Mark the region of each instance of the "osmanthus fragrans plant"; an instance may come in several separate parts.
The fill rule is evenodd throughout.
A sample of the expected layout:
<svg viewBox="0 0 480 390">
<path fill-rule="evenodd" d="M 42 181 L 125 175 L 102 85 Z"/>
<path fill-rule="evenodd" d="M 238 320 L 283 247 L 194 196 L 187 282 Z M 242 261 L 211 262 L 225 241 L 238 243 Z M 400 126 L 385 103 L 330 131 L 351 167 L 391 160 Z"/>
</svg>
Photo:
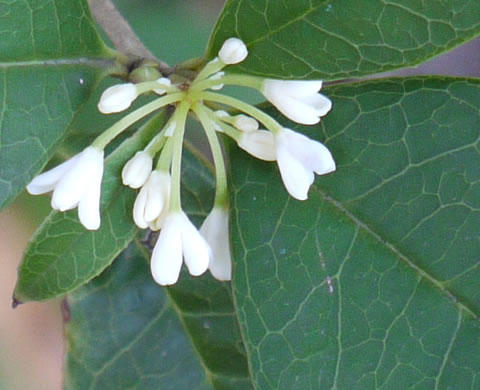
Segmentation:
<svg viewBox="0 0 480 390">
<path fill-rule="evenodd" d="M 4 208 L 25 188 L 32 194 L 51 193 L 52 211 L 30 242 L 19 269 L 14 304 L 65 296 L 66 336 L 65 389 L 480 389 L 480 80 L 437 76 L 371 79 L 366 76 L 417 64 L 480 35 L 480 2 L 473 0 L 404 0 L 359 2 L 351 0 L 227 0 L 212 33 L 203 57 L 170 67 L 146 53 L 144 57 L 125 47 L 109 48 L 99 38 L 86 1 L 40 0 L 0 4 L 2 39 L 0 54 L 0 202 Z M 213 156 L 213 165 L 183 138 L 193 120 L 200 123 Z M 256 90 L 265 96 L 265 102 L 255 106 L 225 92 L 229 84 Z M 111 76 L 112 82 L 105 90 L 96 90 L 100 81 Z M 101 114 L 90 115 L 92 103 Z"/>
</svg>

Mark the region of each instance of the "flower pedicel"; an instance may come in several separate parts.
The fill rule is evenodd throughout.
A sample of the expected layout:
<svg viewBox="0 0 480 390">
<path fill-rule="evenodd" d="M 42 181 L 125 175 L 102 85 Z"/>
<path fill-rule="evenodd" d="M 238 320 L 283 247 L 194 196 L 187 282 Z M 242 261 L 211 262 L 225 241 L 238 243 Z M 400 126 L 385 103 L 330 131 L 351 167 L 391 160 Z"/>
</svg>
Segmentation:
<svg viewBox="0 0 480 390">
<path fill-rule="evenodd" d="M 140 188 L 132 211 L 134 221 L 139 227 L 162 231 L 152 253 L 151 268 L 155 281 L 162 285 L 173 285 L 178 279 L 183 259 L 191 275 L 200 275 L 209 269 L 214 277 L 220 280 L 231 280 L 232 267 L 228 235 L 229 228 L 227 183 L 225 165 L 217 133 L 223 133 L 232 138 L 243 149 L 255 157 L 268 161 L 277 161 L 283 182 L 290 195 L 299 200 L 306 199 L 315 174 L 326 174 L 335 170 L 335 163 L 330 152 L 324 145 L 290 129 L 285 128 L 270 116 L 257 108 L 240 100 L 215 92 L 225 85 L 247 86 L 259 90 L 280 112 L 293 121 L 306 125 L 316 124 L 332 107 L 331 101 L 319 93 L 322 81 L 291 81 L 267 79 L 224 72 L 226 66 L 242 62 L 249 54 L 246 46 L 239 38 L 230 38 L 225 41 L 216 58 L 206 64 L 191 82 L 177 85 L 166 78 L 134 84 L 128 83 L 113 86 L 104 91 L 97 107 L 106 114 L 124 111 L 139 95 L 149 92 L 162 96 L 132 112 L 97 137 L 91 146 L 62 164 L 37 176 L 26 188 L 32 194 L 42 194 L 53 190 L 52 208 L 63 211 L 78 207 L 79 220 L 87 229 L 94 230 L 100 228 L 100 193 L 103 170 L 104 148 L 118 135 L 135 122 L 168 105 L 175 105 L 175 110 L 166 125 L 150 141 L 146 148 L 138 151 L 125 165 L 122 172 L 122 183 L 135 189 Z M 182 151 L 186 117 L 191 112 L 200 121 L 205 131 L 214 158 L 216 179 L 216 191 L 214 205 L 199 231 L 191 222 L 181 208 L 180 185 Z M 233 116 L 222 110 L 213 112 L 211 102 L 242 113 Z"/>
</svg>

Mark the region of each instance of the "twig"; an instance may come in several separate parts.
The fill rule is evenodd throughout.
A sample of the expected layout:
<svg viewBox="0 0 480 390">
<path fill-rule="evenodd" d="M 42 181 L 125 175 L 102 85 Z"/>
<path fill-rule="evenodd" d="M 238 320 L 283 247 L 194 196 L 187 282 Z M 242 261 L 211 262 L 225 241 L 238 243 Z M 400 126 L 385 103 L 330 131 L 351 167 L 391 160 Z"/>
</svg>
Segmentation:
<svg viewBox="0 0 480 390">
<path fill-rule="evenodd" d="M 116 8 L 111 0 L 88 0 L 89 5 L 93 16 L 97 22 L 103 29 L 117 50 L 125 54 L 142 59 L 149 59 L 156 62 L 160 71 L 167 74 L 172 71 L 168 64 L 156 58 L 143 44 L 132 29 L 129 24 Z"/>
</svg>

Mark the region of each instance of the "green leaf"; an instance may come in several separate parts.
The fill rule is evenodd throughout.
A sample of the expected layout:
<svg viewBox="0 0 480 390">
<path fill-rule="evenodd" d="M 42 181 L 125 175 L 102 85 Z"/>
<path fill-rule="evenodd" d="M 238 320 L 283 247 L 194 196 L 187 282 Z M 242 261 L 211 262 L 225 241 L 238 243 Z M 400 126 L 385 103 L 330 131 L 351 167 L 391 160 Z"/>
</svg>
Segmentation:
<svg viewBox="0 0 480 390">
<path fill-rule="evenodd" d="M 169 389 L 188 388 L 206 390 L 210 388 L 206 376 L 173 306 L 169 301 L 164 289 L 153 282 L 145 257 L 133 245 L 115 261 L 112 267 L 99 277 L 75 292 L 68 300 L 71 316 L 66 326 L 67 348 L 65 390 L 93 389 Z"/>
<path fill-rule="evenodd" d="M 90 16 L 86 0 L 69 1 L 65 0 L 39 0 L 35 1 L 14 1 L 0 3 L 0 121 L 0 209 L 8 205 L 50 158 L 65 134 L 76 113 L 88 99 L 99 81 L 106 73 L 107 68 L 112 65 L 112 54 L 99 39 Z"/>
<path fill-rule="evenodd" d="M 395 0 L 391 1 L 371 0 L 360 3 L 356 0 L 228 0 L 211 37 L 207 53 L 209 59 L 215 57 L 224 41 L 231 37 L 239 37 L 248 45 L 249 55 L 245 61 L 231 69 L 232 71 L 273 78 L 333 80 L 363 76 L 414 65 L 454 47 L 480 34 L 480 2 L 472 0 L 430 0 L 426 2 L 415 0 Z"/>
<path fill-rule="evenodd" d="M 69 298 L 71 319 L 66 328 L 68 343 L 67 368 L 65 389 L 142 389 L 194 389 L 251 390 L 246 357 L 232 301 L 230 284 L 218 282 L 208 275 L 192 278 L 184 271 L 175 286 L 163 289 L 153 281 L 145 253 L 132 244 L 102 275 L 80 288 Z M 182 198 L 184 209 L 198 225 L 210 209 L 214 193 L 214 182 L 211 172 L 196 154 L 189 150 L 184 158 Z M 151 236 L 147 236 L 146 245 L 153 241 Z"/>
<path fill-rule="evenodd" d="M 128 244 L 138 231 L 133 222 L 132 213 L 136 192 L 122 184 L 121 173 L 123 166 L 136 152 L 147 144 L 151 136 L 164 124 L 165 119 L 163 114 L 153 119 L 136 135 L 127 140 L 105 160 L 105 170 L 102 184 L 101 225 L 98 231 L 87 231 L 77 219 L 77 209 L 65 213 L 53 211 L 36 233 L 28 247 L 18 271 L 18 279 L 13 298 L 22 302 L 32 300 L 46 300 L 73 290 L 101 273 Z"/>
<path fill-rule="evenodd" d="M 192 278 L 183 273 L 172 295 L 170 289 L 162 288 L 153 281 L 147 257 L 133 243 L 102 275 L 76 291 L 68 300 L 70 318 L 66 326 L 67 348 L 65 390 L 89 389 L 93 390 L 146 389 L 245 390 L 252 390 L 248 374 L 247 363 L 238 325 L 233 307 L 230 284 L 221 283 L 208 276 Z"/>
<path fill-rule="evenodd" d="M 402 389 L 477 389 L 480 369 L 480 257 L 480 82 L 476 80 L 445 78 L 407 78 L 338 85 L 324 90 L 333 101 L 333 109 L 317 127 L 295 127 L 309 136 L 326 142 L 337 162 L 337 171 L 331 175 L 318 177 L 310 190 L 308 201 L 301 202 L 289 197 L 284 188 L 276 164 L 258 161 L 236 148 L 230 149 L 233 215 L 234 294 L 256 389 Z"/>
</svg>

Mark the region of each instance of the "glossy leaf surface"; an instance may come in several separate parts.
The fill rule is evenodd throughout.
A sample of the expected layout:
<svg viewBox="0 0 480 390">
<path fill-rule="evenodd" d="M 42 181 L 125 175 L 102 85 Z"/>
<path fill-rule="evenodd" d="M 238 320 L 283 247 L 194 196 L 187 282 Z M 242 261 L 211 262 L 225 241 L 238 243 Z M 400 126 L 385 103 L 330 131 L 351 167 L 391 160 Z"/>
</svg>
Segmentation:
<svg viewBox="0 0 480 390">
<path fill-rule="evenodd" d="M 70 318 L 66 326 L 68 345 L 64 390 L 91 389 L 107 390 L 122 389 L 160 389 L 164 390 L 189 389 L 202 390 L 213 389 L 250 390 L 245 354 L 233 309 L 229 284 L 222 284 L 208 276 L 193 278 L 184 273 L 174 291 L 159 286 L 152 280 L 148 259 L 143 251 L 138 249 L 137 244 L 132 244 L 102 275 L 76 291 L 68 300 Z"/>
<path fill-rule="evenodd" d="M 241 38 L 247 45 L 249 52 L 247 60 L 231 69 L 237 72 L 245 72 L 253 75 L 274 78 L 335 80 L 363 76 L 414 65 L 454 47 L 480 33 L 480 2 L 473 0 L 462 1 L 454 0 L 433 0 L 425 2 L 413 0 L 397 0 L 386 2 L 379 0 L 372 0 L 360 3 L 355 0 L 311 0 L 228 0 L 211 36 L 207 57 L 215 57 L 224 41 L 231 37 Z"/>
<path fill-rule="evenodd" d="M 311 137 L 326 142 L 337 162 L 337 172 L 317 178 L 305 202 L 294 200 L 285 192 L 275 163 L 257 161 L 235 147 L 230 149 L 233 189 L 233 244 L 235 259 L 234 293 L 251 365 L 256 390 L 277 389 L 472 389 L 477 387 L 480 368 L 480 302 L 479 298 L 480 200 L 480 83 L 475 80 L 440 78 L 411 78 L 382 80 L 334 86 L 323 90 L 333 101 L 333 109 L 318 126 L 296 128 Z"/>
</svg>

